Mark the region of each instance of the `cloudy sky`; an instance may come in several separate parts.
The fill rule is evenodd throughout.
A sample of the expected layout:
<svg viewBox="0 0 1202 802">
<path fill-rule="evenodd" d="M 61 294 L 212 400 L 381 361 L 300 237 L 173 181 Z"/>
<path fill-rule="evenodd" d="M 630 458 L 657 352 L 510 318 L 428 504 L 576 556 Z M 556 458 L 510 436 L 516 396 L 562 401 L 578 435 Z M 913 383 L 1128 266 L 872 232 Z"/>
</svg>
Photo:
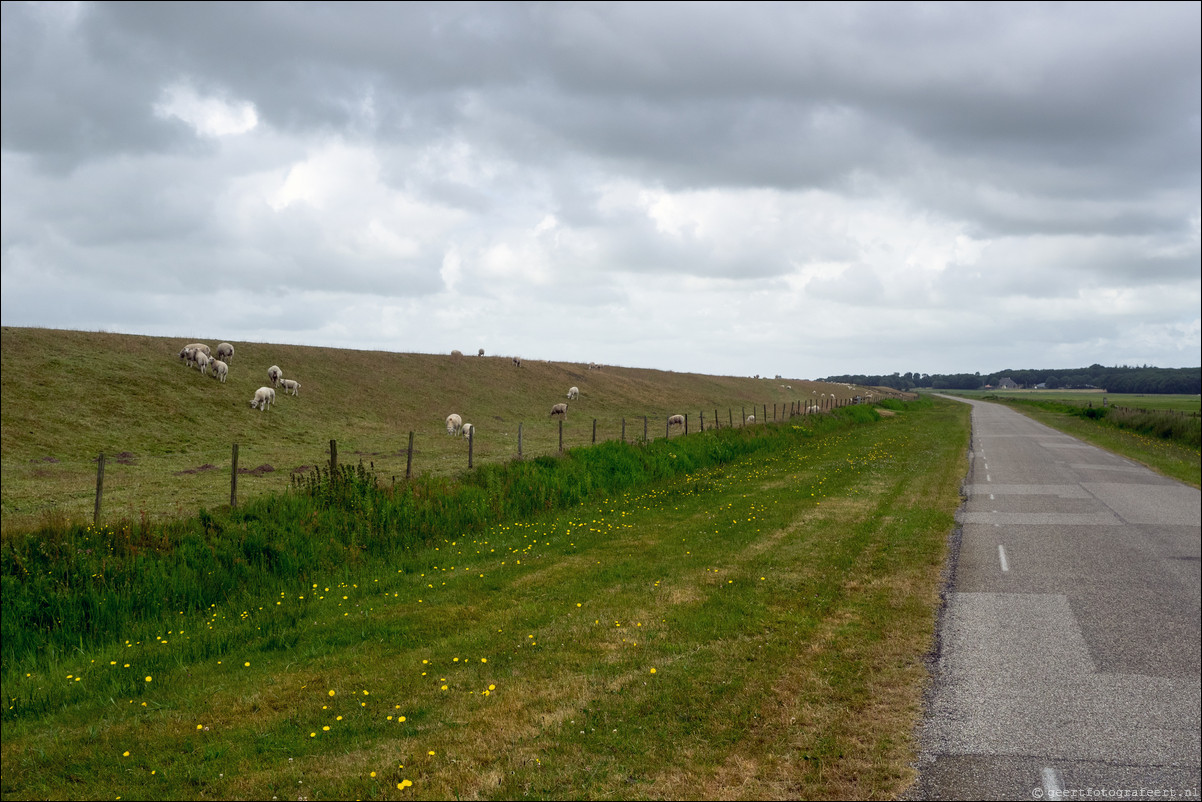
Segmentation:
<svg viewBox="0 0 1202 802">
<path fill-rule="evenodd" d="M 463 351 L 723 374 L 811 378 L 841 373 L 946 372 L 1126 364 L 1197 366 L 1200 360 L 1200 7 L 1199 3 L 738 4 L 30 4 L 2 5 L 2 324 L 419 352 Z"/>
</svg>

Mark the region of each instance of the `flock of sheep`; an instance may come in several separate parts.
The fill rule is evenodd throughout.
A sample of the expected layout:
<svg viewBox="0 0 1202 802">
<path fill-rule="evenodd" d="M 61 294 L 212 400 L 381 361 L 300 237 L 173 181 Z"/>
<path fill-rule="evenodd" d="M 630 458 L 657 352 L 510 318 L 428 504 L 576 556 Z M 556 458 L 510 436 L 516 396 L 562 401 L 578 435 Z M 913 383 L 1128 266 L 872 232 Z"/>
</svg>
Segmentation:
<svg viewBox="0 0 1202 802">
<path fill-rule="evenodd" d="M 201 343 L 195 343 L 184 346 L 177 356 L 188 366 L 195 367 L 204 375 L 209 375 L 222 382 L 226 381 L 235 350 L 232 344 L 224 342 L 217 346 L 215 358 L 209 346 Z M 281 369 L 276 365 L 272 365 L 267 372 L 271 386 L 264 386 L 259 388 L 250 402 L 250 408 L 264 411 L 276 401 L 276 387 L 281 388 L 287 393 L 295 396 L 299 395 L 300 383 L 294 380 L 284 378 Z"/>
</svg>

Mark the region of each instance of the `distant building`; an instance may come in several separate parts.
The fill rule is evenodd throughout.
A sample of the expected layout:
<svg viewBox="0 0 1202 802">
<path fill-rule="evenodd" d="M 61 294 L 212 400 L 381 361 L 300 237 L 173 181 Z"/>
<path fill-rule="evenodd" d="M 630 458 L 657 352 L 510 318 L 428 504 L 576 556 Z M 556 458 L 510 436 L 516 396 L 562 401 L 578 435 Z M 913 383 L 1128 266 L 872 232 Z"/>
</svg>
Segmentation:
<svg viewBox="0 0 1202 802">
<path fill-rule="evenodd" d="M 998 389 L 1005 389 L 1010 390 L 1017 389 L 1021 389 L 1021 386 L 1016 383 L 1008 377 L 1001 379 L 998 384 Z"/>
</svg>

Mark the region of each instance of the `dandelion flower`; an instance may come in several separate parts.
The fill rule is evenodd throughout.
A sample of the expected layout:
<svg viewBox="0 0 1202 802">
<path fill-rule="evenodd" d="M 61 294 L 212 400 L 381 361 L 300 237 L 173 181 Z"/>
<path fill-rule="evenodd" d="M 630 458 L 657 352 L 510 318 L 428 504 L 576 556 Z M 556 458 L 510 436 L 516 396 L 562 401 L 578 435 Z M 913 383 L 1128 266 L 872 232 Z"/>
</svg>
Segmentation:
<svg viewBox="0 0 1202 802">
<path fill-rule="evenodd" d="M 327 694 L 331 697 L 335 696 L 336 692 L 335 690 L 329 690 Z"/>
<path fill-rule="evenodd" d="M 656 673 L 656 669 L 651 667 L 650 672 L 652 674 Z"/>
<path fill-rule="evenodd" d="M 413 785 L 412 781 L 406 779 L 401 782 L 397 784 L 397 788 L 401 790 L 405 788 Z"/>
<path fill-rule="evenodd" d="M 127 757 L 131 754 L 130 753 L 129 751 L 125 751 L 124 753 L 123 751 L 123 757 Z"/>
<path fill-rule="evenodd" d="M 145 677 L 145 682 L 149 682 L 148 683 L 152 681 L 152 676 L 149 676 L 149 675 Z"/>
</svg>

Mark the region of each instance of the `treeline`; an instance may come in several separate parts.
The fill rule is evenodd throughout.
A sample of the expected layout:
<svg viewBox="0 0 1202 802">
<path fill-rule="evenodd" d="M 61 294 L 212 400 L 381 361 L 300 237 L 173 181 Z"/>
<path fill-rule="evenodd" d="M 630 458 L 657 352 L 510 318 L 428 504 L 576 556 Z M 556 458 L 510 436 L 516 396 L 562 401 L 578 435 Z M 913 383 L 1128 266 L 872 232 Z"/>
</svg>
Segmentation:
<svg viewBox="0 0 1202 802">
<path fill-rule="evenodd" d="M 1124 366 L 1108 367 L 1095 364 L 1085 368 L 1004 370 L 992 373 L 930 374 L 911 372 L 886 375 L 842 375 L 825 377 L 821 381 L 888 387 L 908 392 L 918 388 L 976 390 L 988 386 L 997 388 L 1006 378 L 1027 390 L 1042 384 L 1046 389 L 1099 389 L 1114 393 L 1171 394 L 1202 394 L 1202 367 L 1169 369 L 1146 366 L 1136 367 Z"/>
</svg>

